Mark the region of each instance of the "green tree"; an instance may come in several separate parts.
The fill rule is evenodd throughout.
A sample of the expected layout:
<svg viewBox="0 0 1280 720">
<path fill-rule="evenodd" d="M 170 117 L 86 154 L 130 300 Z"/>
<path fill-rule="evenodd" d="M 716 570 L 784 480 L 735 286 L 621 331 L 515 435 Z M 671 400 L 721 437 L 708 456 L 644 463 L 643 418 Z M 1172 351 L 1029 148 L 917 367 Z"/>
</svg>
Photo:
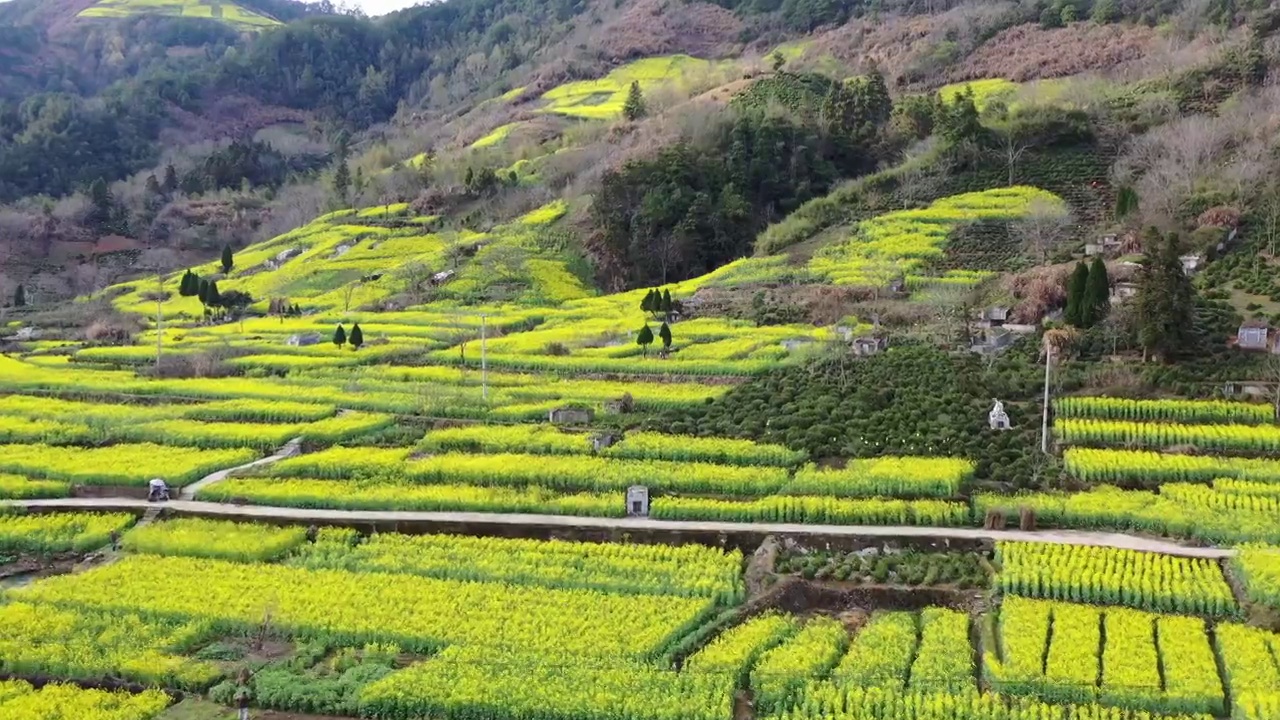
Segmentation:
<svg viewBox="0 0 1280 720">
<path fill-rule="evenodd" d="M 109 187 L 104 178 L 99 177 L 89 186 L 89 198 L 92 206 L 89 219 L 91 224 L 95 226 L 100 232 L 107 232 L 114 214 L 114 199 Z"/>
<path fill-rule="evenodd" d="M 20 284 L 16 288 L 13 301 L 13 305 L 16 307 L 22 307 L 26 306 L 26 296 L 24 287 Z"/>
<path fill-rule="evenodd" d="M 1132 187 L 1126 185 L 1120 187 L 1117 192 L 1115 210 L 1115 218 L 1119 220 L 1124 218 L 1137 211 L 1139 206 L 1139 199 L 1137 193 Z"/>
<path fill-rule="evenodd" d="M 335 171 L 333 179 L 333 189 L 338 199 L 345 205 L 348 201 L 349 193 L 351 182 L 351 173 L 347 162 L 344 157 L 339 163 Z"/>
<path fill-rule="evenodd" d="M 208 279 L 201 278 L 198 282 L 195 295 L 203 305 L 207 306 L 208 304 L 209 291 L 210 283 Z"/>
<path fill-rule="evenodd" d="M 775 73 L 780 72 L 785 65 L 786 59 L 784 55 L 779 51 L 775 50 L 770 57 L 771 65 L 772 69 Z"/>
<path fill-rule="evenodd" d="M 224 246 L 221 256 L 221 264 L 223 274 L 228 274 L 234 266 L 234 259 L 232 249 L 229 244 Z"/>
<path fill-rule="evenodd" d="M 1083 262 L 1079 262 L 1068 280 L 1067 289 L 1067 300 L 1065 314 L 1065 321 L 1074 327 L 1084 327 L 1084 311 L 1083 307 L 1088 277 L 1088 268 Z"/>
<path fill-rule="evenodd" d="M 358 350 L 363 343 L 363 333 L 358 323 L 354 324 L 349 337 L 349 343 L 352 345 L 354 349 Z"/>
<path fill-rule="evenodd" d="M 646 356 L 648 346 L 654 342 L 654 335 L 647 323 L 639 332 L 636 339 L 637 344 L 641 346 Z"/>
<path fill-rule="evenodd" d="M 1101 256 L 1096 256 L 1089 269 L 1080 311 L 1083 327 L 1092 327 L 1103 320 L 1109 311 L 1110 280 L 1106 266 Z"/>
<path fill-rule="evenodd" d="M 1137 294 L 1134 300 L 1139 341 L 1146 352 L 1167 362 L 1195 345 L 1196 333 L 1194 321 L 1195 292 L 1183 269 L 1179 254 L 1177 235 L 1172 233 L 1162 238 L 1158 230 L 1151 228 L 1146 234 L 1145 258 L 1140 269 Z"/>
<path fill-rule="evenodd" d="M 1061 12 L 1050 5 L 1042 11 L 1040 17 L 1040 26 L 1045 29 L 1052 29 L 1062 27 L 1062 19 Z"/>
<path fill-rule="evenodd" d="M 976 107 L 975 97 L 971 87 L 966 89 L 945 106 L 939 123 L 942 136 L 950 143 L 955 144 L 979 139 L 983 133 L 983 128 L 980 121 L 980 114 Z"/>
<path fill-rule="evenodd" d="M 663 291 L 661 306 L 661 311 L 664 315 L 669 316 L 673 309 L 673 305 L 671 295 L 669 289 Z"/>
<path fill-rule="evenodd" d="M 1076 22 L 1079 18 L 1079 11 L 1074 5 L 1068 4 L 1062 7 L 1061 14 L 1061 19 L 1063 24 L 1066 25 Z"/>
<path fill-rule="evenodd" d="M 166 195 L 170 195 L 178 189 L 179 185 L 175 167 L 169 163 L 164 170 L 164 176 L 161 188 Z"/>
<path fill-rule="evenodd" d="M 623 111 L 624 117 L 629 121 L 635 121 L 641 119 L 647 114 L 647 110 L 644 98 L 638 82 L 633 80 L 629 88 L 627 97 L 624 104 Z"/>
<path fill-rule="evenodd" d="M 1098 0 L 1094 6 L 1092 14 L 1092 19 L 1094 23 L 1101 25 L 1109 24 L 1119 21 L 1122 16 L 1122 11 L 1117 0 Z"/>
<path fill-rule="evenodd" d="M 341 347 L 343 345 L 347 342 L 347 336 L 344 327 L 339 323 L 334 333 L 332 340 L 335 346 Z"/>
<path fill-rule="evenodd" d="M 219 289 L 215 280 L 209 280 L 204 299 L 206 306 L 215 307 L 221 306 L 222 302 L 222 298 Z"/>
<path fill-rule="evenodd" d="M 663 322 L 660 328 L 658 335 L 662 342 L 664 355 L 669 350 L 672 344 L 672 333 L 667 322 Z"/>
<path fill-rule="evenodd" d="M 654 300 L 655 290 L 650 288 L 642 300 L 639 308 L 644 312 L 649 313 L 654 311 Z"/>
<path fill-rule="evenodd" d="M 194 297 L 199 295 L 201 281 L 198 275 L 194 274 L 189 268 L 182 277 L 179 288 L 179 295 L 183 297 Z"/>
</svg>

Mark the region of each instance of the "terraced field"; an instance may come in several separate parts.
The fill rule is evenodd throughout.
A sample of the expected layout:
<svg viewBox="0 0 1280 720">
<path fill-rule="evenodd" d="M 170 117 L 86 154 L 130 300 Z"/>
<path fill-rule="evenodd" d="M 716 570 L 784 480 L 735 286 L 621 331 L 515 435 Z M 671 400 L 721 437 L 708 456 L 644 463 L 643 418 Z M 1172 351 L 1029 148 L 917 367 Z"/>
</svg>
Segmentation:
<svg viewBox="0 0 1280 720">
<path fill-rule="evenodd" d="M 273 18 L 253 11 L 234 3 L 220 0 L 100 0 L 79 13 L 80 18 L 126 18 L 134 16 L 151 14 L 210 19 L 220 21 L 246 31 L 256 32 L 278 26 L 279 22 Z"/>
</svg>

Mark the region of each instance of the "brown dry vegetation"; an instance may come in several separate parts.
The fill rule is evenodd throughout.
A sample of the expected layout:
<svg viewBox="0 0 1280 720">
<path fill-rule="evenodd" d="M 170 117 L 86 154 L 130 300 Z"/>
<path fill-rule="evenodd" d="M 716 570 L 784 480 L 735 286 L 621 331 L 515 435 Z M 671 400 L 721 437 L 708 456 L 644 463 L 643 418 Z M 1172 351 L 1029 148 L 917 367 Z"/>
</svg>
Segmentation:
<svg viewBox="0 0 1280 720">
<path fill-rule="evenodd" d="M 743 27 L 743 22 L 732 12 L 719 6 L 704 2 L 672 3 L 665 0 L 639 0 L 627 5 L 623 13 L 595 27 L 586 43 L 587 51 L 598 58 L 617 63 L 640 57 L 681 53 L 704 57 L 714 57 L 732 52 Z"/>
<path fill-rule="evenodd" d="M 1144 26 L 1127 24 L 1100 25 L 1090 22 L 1080 22 L 1064 28 L 1046 30 L 1037 25 L 1025 24 L 1004 30 L 980 46 L 946 76 L 952 81 L 997 77 L 1018 81 L 1067 76 L 1086 72 L 1107 70 L 1117 65 L 1143 57 L 1152 49 L 1158 38 L 1155 30 Z"/>
</svg>

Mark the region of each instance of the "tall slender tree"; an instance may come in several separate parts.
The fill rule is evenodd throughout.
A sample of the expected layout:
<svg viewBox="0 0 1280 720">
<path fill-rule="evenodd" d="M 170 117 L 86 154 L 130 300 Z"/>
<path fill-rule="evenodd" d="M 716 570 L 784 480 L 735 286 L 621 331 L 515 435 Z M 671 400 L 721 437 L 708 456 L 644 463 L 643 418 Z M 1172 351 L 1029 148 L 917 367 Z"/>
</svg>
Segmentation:
<svg viewBox="0 0 1280 720">
<path fill-rule="evenodd" d="M 629 121 L 636 121 L 646 116 L 647 110 L 645 101 L 640 87 L 638 81 L 632 81 L 623 108 L 623 115 Z"/>
<path fill-rule="evenodd" d="M 363 345 L 363 333 L 358 323 L 354 324 L 349 337 L 349 342 L 356 351 Z"/>
<path fill-rule="evenodd" d="M 1082 306 L 1080 312 L 1084 327 L 1092 327 L 1104 319 L 1109 311 L 1110 282 L 1105 263 L 1101 256 L 1096 256 L 1089 269 L 1087 281 L 1084 290 Z"/>
<path fill-rule="evenodd" d="M 1067 300 L 1064 320 L 1069 324 L 1076 327 L 1084 327 L 1084 313 L 1083 309 L 1088 278 L 1088 268 L 1083 262 L 1079 262 L 1068 280 L 1067 289 Z"/>
<path fill-rule="evenodd" d="M 636 339 L 637 344 L 641 346 L 644 353 L 647 355 L 647 347 L 654 342 L 654 334 L 647 323 L 639 332 Z"/>
<path fill-rule="evenodd" d="M 658 335 L 661 340 L 663 347 L 663 354 L 665 355 L 671 347 L 673 338 L 671 330 L 667 322 L 663 322 L 660 328 Z"/>
<path fill-rule="evenodd" d="M 339 323 L 334 333 L 332 340 L 336 347 L 340 347 L 347 342 L 347 337 L 346 332 L 343 326 Z"/>
<path fill-rule="evenodd" d="M 234 266 L 234 258 L 232 249 L 228 243 L 223 249 L 221 256 L 221 264 L 223 273 L 228 275 Z"/>
<path fill-rule="evenodd" d="M 25 289 L 20 283 L 16 289 L 14 294 L 13 305 L 16 307 L 23 307 L 27 305 Z"/>
<path fill-rule="evenodd" d="M 1146 234 L 1147 243 L 1146 256 L 1139 274 L 1138 292 L 1135 298 L 1138 338 L 1145 352 L 1167 361 L 1194 347 L 1197 337 L 1195 323 L 1195 291 L 1185 273 L 1179 256 L 1178 237 L 1174 232 L 1162 238 L 1159 231 L 1152 228 Z"/>
</svg>

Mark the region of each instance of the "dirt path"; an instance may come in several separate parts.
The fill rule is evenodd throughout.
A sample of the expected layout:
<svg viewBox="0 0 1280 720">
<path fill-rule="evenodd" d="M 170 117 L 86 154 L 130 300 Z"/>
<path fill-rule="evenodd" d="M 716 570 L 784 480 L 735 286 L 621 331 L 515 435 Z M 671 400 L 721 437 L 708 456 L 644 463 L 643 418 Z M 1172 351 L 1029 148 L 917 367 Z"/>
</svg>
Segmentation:
<svg viewBox="0 0 1280 720">
<path fill-rule="evenodd" d="M 238 470 L 270 464 L 286 458 L 298 455 L 301 451 L 302 438 L 298 437 L 289 441 L 273 455 L 239 466 L 218 471 L 211 474 L 194 483 L 183 487 L 180 492 L 179 497 L 183 500 L 193 500 L 200 489 L 226 479 L 230 474 Z"/>
<path fill-rule="evenodd" d="M 1021 541 L 1118 548 L 1196 558 L 1219 559 L 1235 556 L 1234 549 L 1190 547 L 1167 540 L 1116 533 L 1058 530 L 1028 531 L 938 527 L 822 525 L 661 520 L 646 518 L 609 518 L 554 515 L 489 513 L 340 510 L 238 505 L 184 500 L 177 500 L 162 504 L 169 513 L 288 522 L 361 524 L 428 523 L 488 525 L 518 527 L 624 531 L 699 532 L 729 534 L 776 535 L 815 538 L 867 537 L 945 539 L 980 541 Z M 103 511 L 114 510 L 134 511 L 155 506 L 145 500 L 126 498 L 66 498 L 46 500 L 20 500 L 0 501 L 0 506 L 17 506 L 29 508 Z"/>
</svg>

